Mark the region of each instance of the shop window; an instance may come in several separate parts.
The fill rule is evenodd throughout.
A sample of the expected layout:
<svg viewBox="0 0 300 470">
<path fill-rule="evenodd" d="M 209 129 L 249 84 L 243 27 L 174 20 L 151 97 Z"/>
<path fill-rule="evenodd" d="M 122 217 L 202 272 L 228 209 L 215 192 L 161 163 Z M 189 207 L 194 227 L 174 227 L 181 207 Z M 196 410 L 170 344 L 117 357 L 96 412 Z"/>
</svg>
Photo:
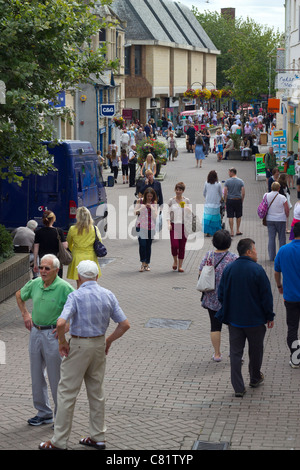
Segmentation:
<svg viewBox="0 0 300 470">
<path fill-rule="evenodd" d="M 142 71 L 142 50 L 141 46 L 135 46 L 135 75 L 141 75 Z"/>
</svg>

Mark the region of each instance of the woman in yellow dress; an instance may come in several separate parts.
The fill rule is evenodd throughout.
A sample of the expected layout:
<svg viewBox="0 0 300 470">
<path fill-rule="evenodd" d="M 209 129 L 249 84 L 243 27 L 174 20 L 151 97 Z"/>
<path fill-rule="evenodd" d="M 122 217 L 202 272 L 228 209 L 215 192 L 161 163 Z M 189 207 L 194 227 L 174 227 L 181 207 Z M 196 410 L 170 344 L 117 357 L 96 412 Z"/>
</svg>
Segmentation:
<svg viewBox="0 0 300 470">
<path fill-rule="evenodd" d="M 68 266 L 67 277 L 69 279 L 77 280 L 78 285 L 78 278 L 77 267 L 80 262 L 84 260 L 90 260 L 96 262 L 99 270 L 99 276 L 101 276 L 101 272 L 97 257 L 94 250 L 95 230 L 96 229 L 99 240 L 101 240 L 101 236 L 98 227 L 95 227 L 90 211 L 85 207 L 81 207 L 77 209 L 76 216 L 77 223 L 70 227 L 67 237 L 68 245 L 69 248 L 72 253 L 73 257 L 72 263 Z"/>
</svg>

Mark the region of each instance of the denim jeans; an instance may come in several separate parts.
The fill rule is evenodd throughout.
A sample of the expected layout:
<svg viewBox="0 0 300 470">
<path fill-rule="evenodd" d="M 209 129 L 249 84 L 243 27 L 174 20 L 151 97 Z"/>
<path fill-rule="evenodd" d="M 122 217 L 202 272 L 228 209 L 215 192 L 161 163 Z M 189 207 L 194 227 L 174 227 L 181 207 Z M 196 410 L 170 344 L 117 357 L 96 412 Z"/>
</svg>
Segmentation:
<svg viewBox="0 0 300 470">
<path fill-rule="evenodd" d="M 273 262 L 276 256 L 276 234 L 278 234 L 279 246 L 280 247 L 286 244 L 286 222 L 276 221 L 267 221 L 268 235 L 268 247 L 269 259 Z"/>
<path fill-rule="evenodd" d="M 143 263 L 149 264 L 150 263 L 151 253 L 152 242 L 152 238 L 154 235 L 154 231 L 142 229 L 140 229 L 138 240 L 139 242 L 139 247 L 140 261 Z"/>
</svg>

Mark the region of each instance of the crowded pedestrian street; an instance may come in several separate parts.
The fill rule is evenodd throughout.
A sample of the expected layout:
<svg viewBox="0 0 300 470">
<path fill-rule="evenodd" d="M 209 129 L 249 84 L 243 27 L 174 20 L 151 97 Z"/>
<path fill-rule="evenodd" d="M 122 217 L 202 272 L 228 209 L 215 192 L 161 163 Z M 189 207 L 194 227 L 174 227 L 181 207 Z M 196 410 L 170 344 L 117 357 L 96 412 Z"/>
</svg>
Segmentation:
<svg viewBox="0 0 300 470">
<path fill-rule="evenodd" d="M 190 452 L 201 447 L 218 446 L 232 450 L 300 450 L 298 424 L 300 416 L 299 379 L 300 370 L 289 367 L 289 352 L 286 341 L 287 334 L 284 302 L 274 280 L 274 263 L 269 261 L 267 229 L 257 215 L 257 208 L 267 188 L 266 178 L 256 178 L 254 161 L 228 160 L 217 161 L 217 154 L 210 152 L 201 167 L 196 167 L 195 154 L 186 152 L 185 137 L 177 138 L 178 157 L 160 169 L 163 176 L 161 183 L 164 201 L 168 201 L 174 194 L 175 183 L 185 183 L 185 195 L 195 207 L 204 204 L 203 188 L 210 170 L 216 170 L 222 186 L 228 175 L 229 168 L 235 167 L 239 178 L 245 182 L 245 198 L 240 229 L 242 236 L 233 236 L 230 251 L 237 253 L 237 244 L 241 238 L 251 237 L 255 242 L 259 263 L 263 266 L 271 283 L 276 316 L 273 328 L 266 331 L 263 365 L 264 382 L 257 388 L 249 388 L 248 353 L 246 348 L 242 370 L 246 386 L 246 394 L 242 397 L 235 397 L 230 378 L 228 329 L 224 324 L 221 335 L 222 360 L 218 363 L 212 359 L 213 353 L 210 337 L 210 324 L 207 310 L 200 306 L 201 293 L 196 290 L 199 266 L 206 252 L 212 248 L 212 238 L 202 234 L 199 239 L 188 242 L 182 272 L 174 271 L 169 239 L 163 229 L 152 245 L 151 268 L 149 272 L 139 272 L 140 264 L 138 243 L 128 228 L 135 218 L 130 208 L 135 200 L 134 189 L 122 183 L 122 178 L 112 187 L 106 188 L 110 214 L 109 223 L 116 222 L 116 236 L 105 239 L 108 255 L 100 261 L 102 274 L 97 283 L 114 293 L 131 325 L 129 332 L 119 341 L 113 344 L 108 353 L 105 380 L 106 401 L 107 451 L 143 450 L 156 451 L 162 450 Z M 54 432 L 50 424 L 36 427 L 28 425 L 27 420 L 35 415 L 32 399 L 28 346 L 29 332 L 25 327 L 14 296 L 0 305 L 0 340 L 5 344 L 5 360 L 0 365 L 0 450 L 37 450 L 40 442 L 49 440 Z M 85 450 L 78 442 L 87 433 L 89 406 L 83 386 L 76 403 L 72 431 L 68 446 L 69 450 Z M 297 200 L 297 189 L 291 189 L 291 201 L 293 206 Z M 223 220 L 228 231 L 228 220 L 225 213 Z M 103 175 L 106 180 L 110 173 L 107 168 Z M 262 154 L 268 150 L 266 146 L 259 149 Z M 68 281 L 75 288 L 75 281 Z"/>
</svg>

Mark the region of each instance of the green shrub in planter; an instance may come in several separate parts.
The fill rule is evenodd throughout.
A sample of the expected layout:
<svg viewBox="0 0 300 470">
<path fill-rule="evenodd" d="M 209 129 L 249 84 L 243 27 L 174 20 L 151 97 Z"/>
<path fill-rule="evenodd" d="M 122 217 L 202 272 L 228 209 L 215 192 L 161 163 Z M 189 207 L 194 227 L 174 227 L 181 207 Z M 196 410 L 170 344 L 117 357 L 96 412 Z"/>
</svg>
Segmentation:
<svg viewBox="0 0 300 470">
<path fill-rule="evenodd" d="M 11 235 L 9 231 L 4 226 L 0 224 L 0 262 L 2 262 L 13 255 L 13 240 Z"/>
</svg>

